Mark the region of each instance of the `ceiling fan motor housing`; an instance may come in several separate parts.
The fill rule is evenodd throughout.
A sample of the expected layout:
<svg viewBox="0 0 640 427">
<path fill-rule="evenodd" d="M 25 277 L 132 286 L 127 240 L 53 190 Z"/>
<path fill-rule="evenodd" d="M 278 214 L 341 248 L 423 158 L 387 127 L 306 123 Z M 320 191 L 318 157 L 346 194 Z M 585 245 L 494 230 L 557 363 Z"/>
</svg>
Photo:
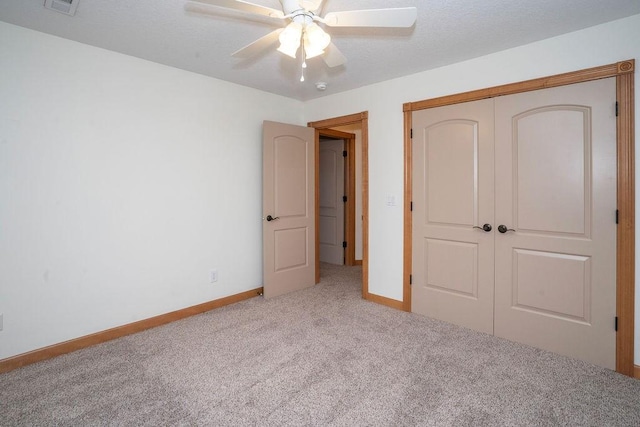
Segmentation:
<svg viewBox="0 0 640 427">
<path fill-rule="evenodd" d="M 305 12 L 305 9 L 298 0 L 280 0 L 283 8 L 283 11 L 285 15 L 289 15 L 297 11 Z"/>
</svg>

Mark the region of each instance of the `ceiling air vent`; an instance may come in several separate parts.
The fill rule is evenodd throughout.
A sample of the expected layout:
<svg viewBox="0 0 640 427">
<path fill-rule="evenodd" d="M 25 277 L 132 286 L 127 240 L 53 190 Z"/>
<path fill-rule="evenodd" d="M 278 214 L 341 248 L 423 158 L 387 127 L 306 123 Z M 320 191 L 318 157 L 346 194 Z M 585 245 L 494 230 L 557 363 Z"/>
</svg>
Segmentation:
<svg viewBox="0 0 640 427">
<path fill-rule="evenodd" d="M 78 0 L 45 0 L 45 5 L 44 3 L 45 8 L 52 10 L 72 16 L 74 16 L 76 11 Z"/>
</svg>

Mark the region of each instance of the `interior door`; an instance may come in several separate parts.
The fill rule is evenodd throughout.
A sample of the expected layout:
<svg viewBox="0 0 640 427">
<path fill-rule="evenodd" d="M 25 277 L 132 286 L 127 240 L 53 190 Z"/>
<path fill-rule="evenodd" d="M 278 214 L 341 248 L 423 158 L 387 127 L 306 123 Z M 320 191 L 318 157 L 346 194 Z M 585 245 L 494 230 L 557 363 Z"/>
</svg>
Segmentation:
<svg viewBox="0 0 640 427">
<path fill-rule="evenodd" d="M 616 124 L 615 113 L 616 89 L 615 78 L 596 81 L 496 98 L 495 103 L 496 147 L 496 223 L 505 227 L 504 233 L 496 232 L 496 280 L 495 335 L 615 369 L 616 222 Z"/>
<path fill-rule="evenodd" d="M 487 333 L 493 333 L 494 271 L 494 241 L 493 158 L 493 101 L 491 99 L 413 112 L 413 232 L 412 311 Z"/>
<path fill-rule="evenodd" d="M 343 152 L 344 148 L 344 140 L 321 139 L 319 150 L 319 163 L 320 167 L 319 176 L 319 219 L 320 261 L 343 266 L 345 251 L 343 244 L 345 237 L 345 211 L 344 207 L 345 203 L 343 199 L 345 192 L 344 176 L 345 172 Z"/>
<path fill-rule="evenodd" d="M 263 283 L 265 299 L 309 287 L 315 284 L 315 169 L 314 155 L 315 131 L 311 128 L 267 121 L 263 123 Z"/>
</svg>

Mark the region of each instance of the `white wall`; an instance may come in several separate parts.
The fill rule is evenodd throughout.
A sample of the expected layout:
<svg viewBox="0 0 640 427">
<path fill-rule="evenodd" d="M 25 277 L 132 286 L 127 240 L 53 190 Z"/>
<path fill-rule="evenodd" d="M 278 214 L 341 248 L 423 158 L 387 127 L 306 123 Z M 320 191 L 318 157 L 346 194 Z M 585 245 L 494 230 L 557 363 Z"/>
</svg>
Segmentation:
<svg viewBox="0 0 640 427">
<path fill-rule="evenodd" d="M 602 65 L 633 58 L 640 60 L 640 14 L 632 17 L 569 34 L 445 67 L 310 101 L 305 104 L 306 120 L 313 121 L 365 111 L 369 111 L 369 183 L 370 196 L 369 251 L 369 292 L 398 300 L 402 300 L 403 174 L 403 103 L 457 93 Z M 636 323 L 635 356 L 636 364 L 640 364 L 640 288 L 636 286 Z M 640 108 L 636 108 L 636 141 L 640 141 Z M 387 196 L 394 196 L 397 202 L 395 207 L 386 206 Z M 636 84 L 636 104 L 640 99 L 640 84 Z M 640 191 L 640 173 L 636 173 L 636 188 Z M 640 225 L 640 210 L 636 210 L 638 216 L 636 222 Z M 640 149 L 635 154 L 640 158 Z"/>
<path fill-rule="evenodd" d="M 0 22 L 0 313 L 4 313 L 4 330 L 0 332 L 0 359 L 84 335 L 259 287 L 262 283 L 261 211 L 262 173 L 261 124 L 266 119 L 303 125 L 303 103 L 21 28 Z M 211 268 L 218 268 L 219 281 L 211 285 L 207 279 Z"/>
</svg>

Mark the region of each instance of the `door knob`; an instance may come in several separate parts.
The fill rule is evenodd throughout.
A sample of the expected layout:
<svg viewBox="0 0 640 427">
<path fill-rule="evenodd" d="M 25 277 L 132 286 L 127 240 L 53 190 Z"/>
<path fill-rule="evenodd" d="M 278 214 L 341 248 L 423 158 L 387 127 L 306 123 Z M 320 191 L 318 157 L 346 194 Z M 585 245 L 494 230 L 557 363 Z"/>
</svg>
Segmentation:
<svg viewBox="0 0 640 427">
<path fill-rule="evenodd" d="M 490 232 L 492 230 L 492 226 L 490 224 L 486 223 L 481 227 L 477 226 L 473 226 L 474 229 L 480 229 L 486 232 Z"/>
<path fill-rule="evenodd" d="M 503 234 L 509 231 L 513 231 L 515 232 L 517 230 L 513 229 L 507 228 L 507 226 L 501 224 L 501 225 L 498 226 L 498 231 Z"/>
<path fill-rule="evenodd" d="M 279 217 L 274 217 L 270 215 L 267 215 L 266 220 L 270 222 L 271 221 L 279 219 Z"/>
</svg>

